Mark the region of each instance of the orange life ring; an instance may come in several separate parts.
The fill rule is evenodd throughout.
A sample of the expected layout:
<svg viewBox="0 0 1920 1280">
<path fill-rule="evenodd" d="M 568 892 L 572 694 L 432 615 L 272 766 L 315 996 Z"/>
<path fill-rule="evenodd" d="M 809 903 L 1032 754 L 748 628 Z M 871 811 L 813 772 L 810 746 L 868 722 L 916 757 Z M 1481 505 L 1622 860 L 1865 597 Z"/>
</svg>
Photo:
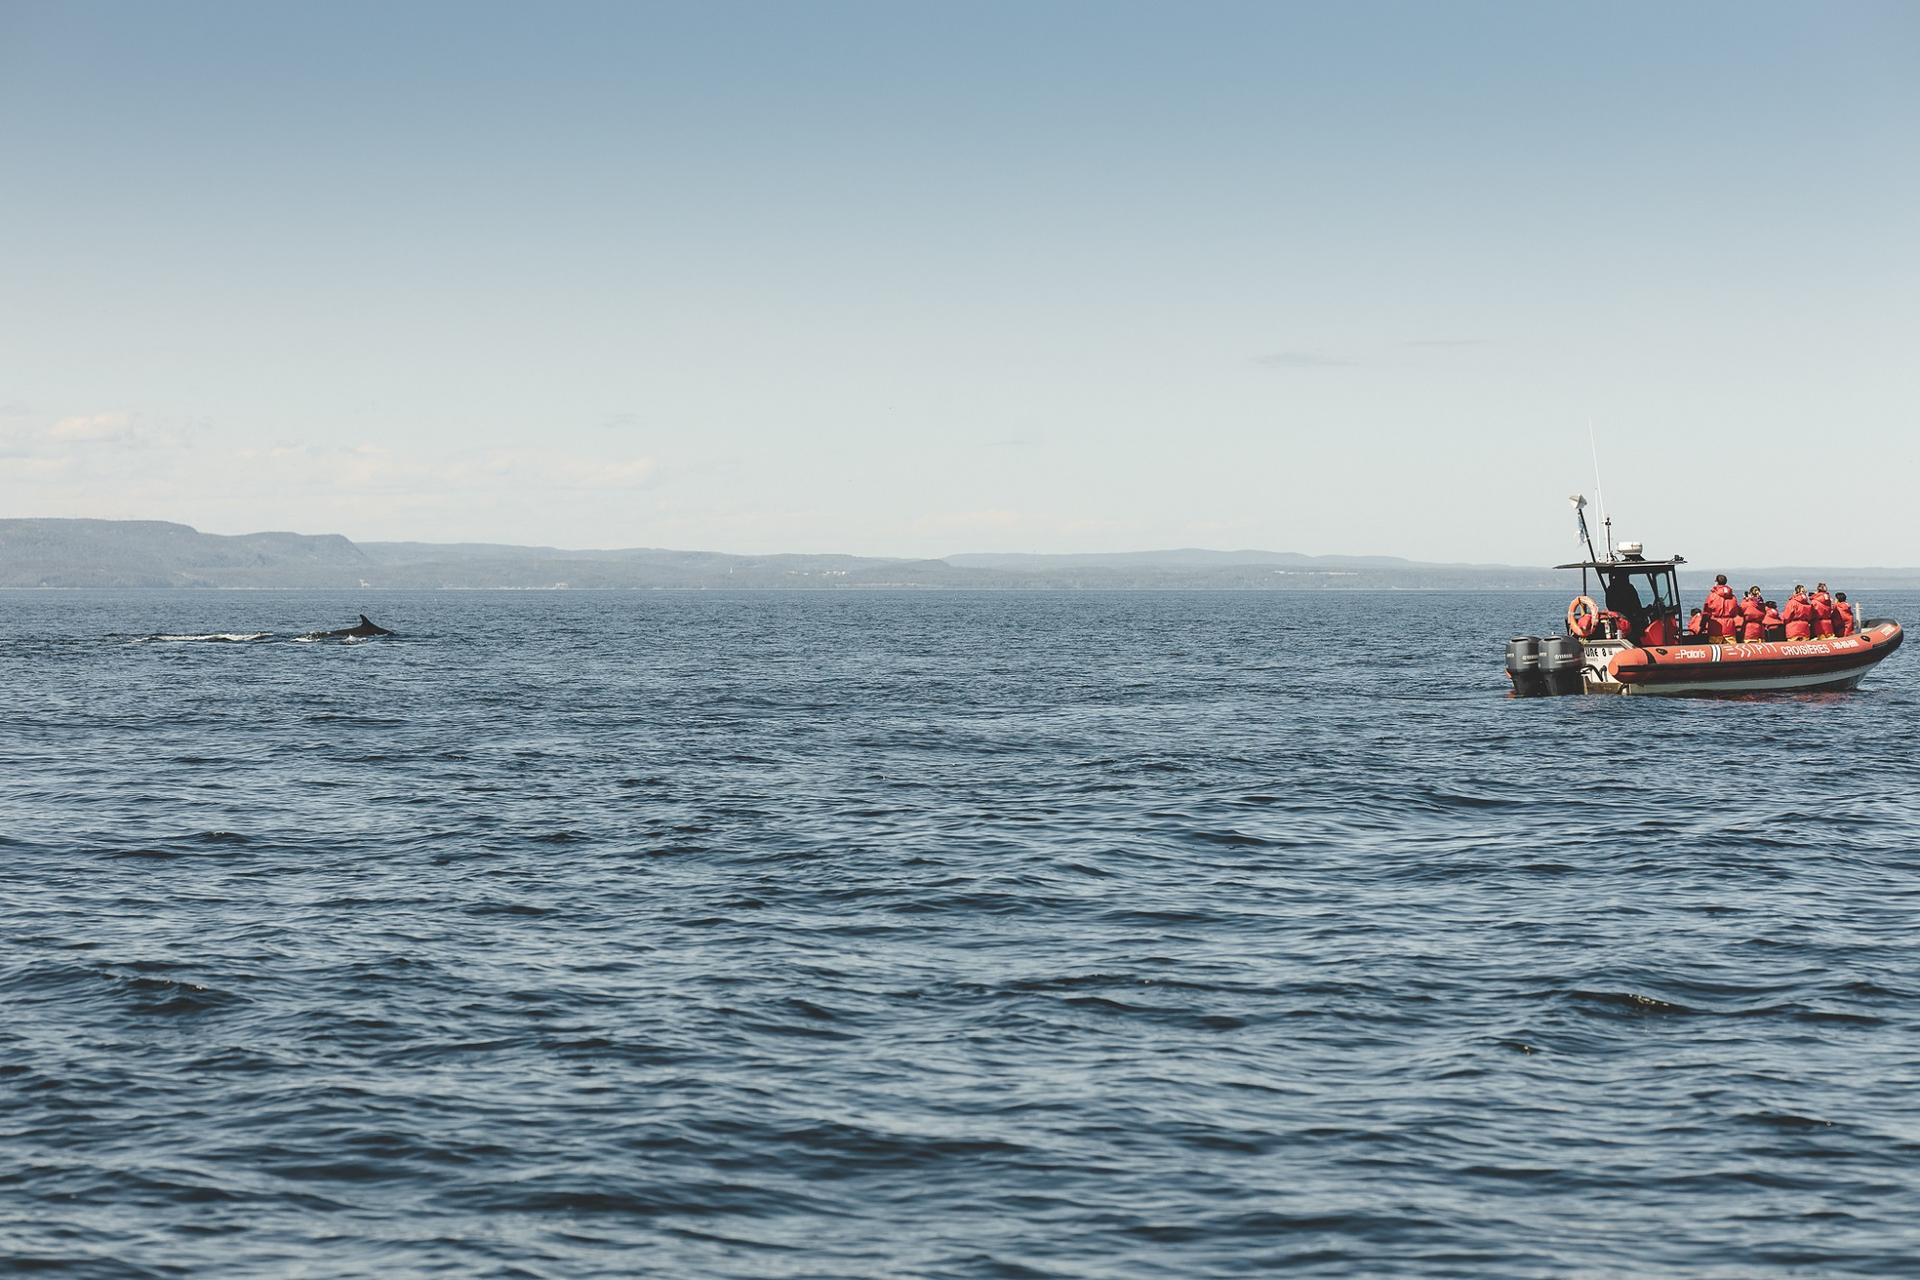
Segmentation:
<svg viewBox="0 0 1920 1280">
<path fill-rule="evenodd" d="M 1582 595 L 1574 598 L 1568 607 L 1566 620 L 1569 632 L 1584 639 L 1592 635 L 1598 622 L 1599 612 L 1596 602 L 1588 596 Z"/>
</svg>

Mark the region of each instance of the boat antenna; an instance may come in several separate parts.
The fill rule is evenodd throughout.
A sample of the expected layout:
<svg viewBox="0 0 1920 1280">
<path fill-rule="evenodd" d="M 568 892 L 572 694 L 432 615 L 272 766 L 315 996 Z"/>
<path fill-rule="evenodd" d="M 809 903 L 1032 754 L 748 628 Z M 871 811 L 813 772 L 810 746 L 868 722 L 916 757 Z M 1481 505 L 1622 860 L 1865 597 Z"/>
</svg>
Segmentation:
<svg viewBox="0 0 1920 1280">
<path fill-rule="evenodd" d="M 1597 448 L 1597 440 L 1594 430 L 1591 414 L 1588 418 L 1590 443 L 1595 473 L 1595 481 L 1596 495 L 1601 513 L 1609 562 L 1614 558 L 1614 553 L 1611 532 L 1611 521 L 1604 498 L 1604 488 L 1602 483 Z"/>
</svg>

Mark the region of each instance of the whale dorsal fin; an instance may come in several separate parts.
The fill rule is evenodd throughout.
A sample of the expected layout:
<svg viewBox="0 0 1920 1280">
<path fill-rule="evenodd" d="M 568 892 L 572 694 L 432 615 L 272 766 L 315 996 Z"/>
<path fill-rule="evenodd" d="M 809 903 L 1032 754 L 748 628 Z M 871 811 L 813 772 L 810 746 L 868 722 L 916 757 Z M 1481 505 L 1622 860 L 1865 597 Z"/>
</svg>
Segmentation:
<svg viewBox="0 0 1920 1280">
<path fill-rule="evenodd" d="M 364 626 L 371 627 L 375 626 L 364 613 L 359 616 L 360 624 Z"/>
</svg>

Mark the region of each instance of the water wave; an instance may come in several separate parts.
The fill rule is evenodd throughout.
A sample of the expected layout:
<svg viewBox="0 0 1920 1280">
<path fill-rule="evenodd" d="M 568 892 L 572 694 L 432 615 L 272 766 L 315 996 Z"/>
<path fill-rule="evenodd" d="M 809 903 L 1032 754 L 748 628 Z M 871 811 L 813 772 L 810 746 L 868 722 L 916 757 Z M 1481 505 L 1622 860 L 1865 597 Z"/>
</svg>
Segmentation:
<svg viewBox="0 0 1920 1280">
<path fill-rule="evenodd" d="M 200 634 L 152 634 L 135 638 L 131 643 L 180 643 L 187 642 L 242 643 L 265 640 L 273 638 L 273 632 L 223 632 Z"/>
<path fill-rule="evenodd" d="M 1920 842 L 1916 677 L 1900 653 L 1850 697 L 1678 705 L 1619 699 L 1503 700 L 1502 645 L 1565 607 L 1547 596 L 562 593 L 392 595 L 377 612 L 409 641 L 371 649 L 259 643 L 221 654 L 159 640 L 292 639 L 358 602 L 292 592 L 15 595 L 0 722 L 0 1095 L 6 1099 L 0 1228 L 13 1264 L 75 1275 L 283 1274 L 1078 1277 L 1908 1274 L 1919 1251 L 1919 991 L 1911 956 Z M 1434 633 L 1407 640 L 1409 609 Z"/>
</svg>

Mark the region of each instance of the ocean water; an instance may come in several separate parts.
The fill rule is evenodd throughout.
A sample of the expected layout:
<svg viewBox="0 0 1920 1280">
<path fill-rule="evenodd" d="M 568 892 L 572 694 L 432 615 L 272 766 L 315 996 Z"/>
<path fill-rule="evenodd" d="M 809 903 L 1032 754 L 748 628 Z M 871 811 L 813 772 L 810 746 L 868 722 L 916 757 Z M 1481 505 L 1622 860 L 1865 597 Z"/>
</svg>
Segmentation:
<svg viewBox="0 0 1920 1280">
<path fill-rule="evenodd" d="M 931 1277 L 1920 1275 L 1920 664 L 1901 651 L 1852 694 L 1723 701 L 1504 698 L 1504 640 L 1555 626 L 1562 594 L 13 593 L 0 594 L 0 1153 L 0 1259 L 57 1275 Z M 365 611 L 400 635 L 360 644 L 292 642 Z M 1920 596 L 1885 596 L 1869 612 L 1920 618 Z"/>
</svg>

